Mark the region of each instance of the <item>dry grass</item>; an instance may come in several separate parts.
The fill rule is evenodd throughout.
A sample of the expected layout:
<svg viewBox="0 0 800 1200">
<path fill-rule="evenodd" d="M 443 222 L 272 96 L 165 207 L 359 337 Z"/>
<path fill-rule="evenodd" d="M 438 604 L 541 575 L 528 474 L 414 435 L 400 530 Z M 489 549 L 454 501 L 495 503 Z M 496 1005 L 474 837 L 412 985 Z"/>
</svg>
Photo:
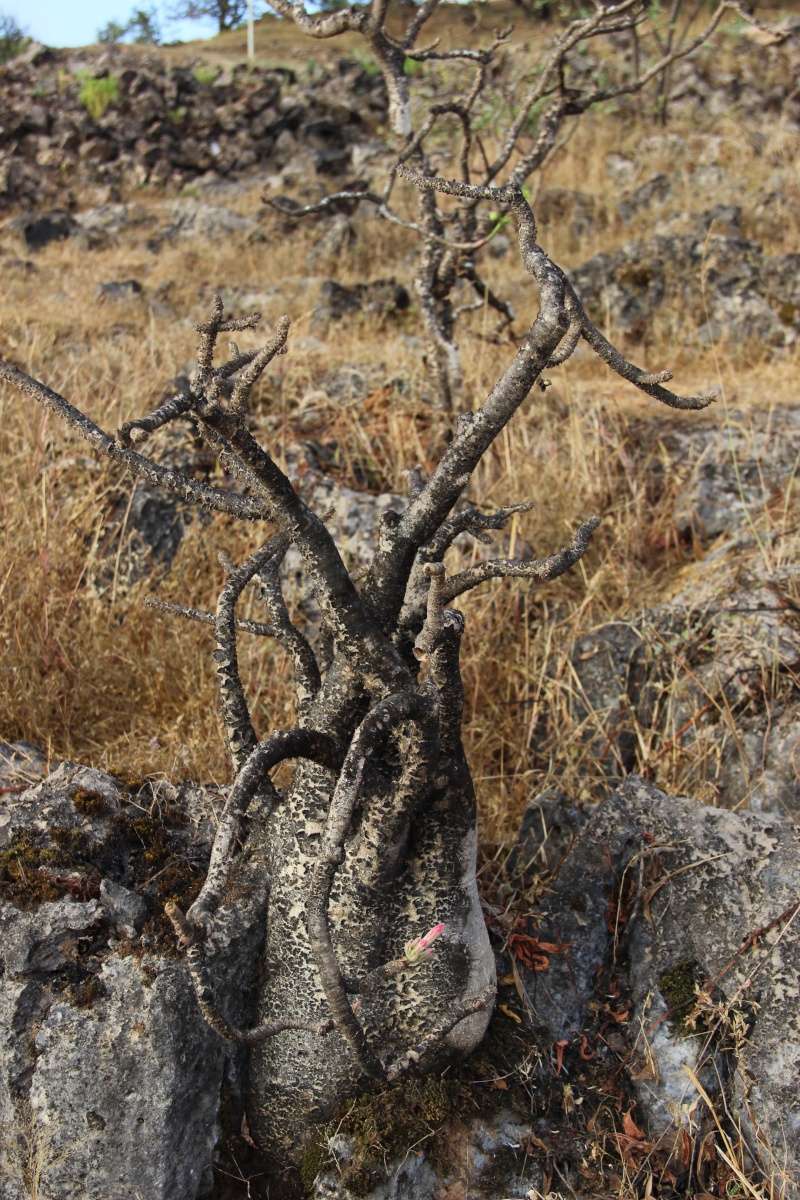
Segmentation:
<svg viewBox="0 0 800 1200">
<path fill-rule="evenodd" d="M 590 555 L 570 576 L 536 595 L 517 585 L 488 586 L 466 602 L 469 620 L 464 660 L 469 712 L 466 735 L 491 842 L 510 835 L 528 796 L 555 779 L 585 793 L 593 774 L 570 713 L 568 648 L 577 634 L 655 602 L 694 553 L 675 538 L 669 485 L 654 500 L 651 479 L 666 415 L 588 358 L 576 356 L 512 423 L 481 470 L 472 494 L 489 504 L 531 497 L 537 505 L 517 531 L 538 550 L 549 551 L 590 511 L 605 518 Z M 7 551 L 1 588 L 4 659 L 0 711 L 2 736 L 42 743 L 50 754 L 103 763 L 127 774 L 166 773 L 225 781 L 228 771 L 217 722 L 207 630 L 157 618 L 141 606 L 151 582 L 98 598 L 87 585 L 112 500 L 131 486 L 93 458 L 51 418 L 7 391 L 1 396 L 4 481 L 0 510 Z M 90 253 L 68 241 L 39 253 L 34 274 L 10 269 L 0 307 L 0 350 L 80 405 L 109 430 L 153 404 L 165 382 L 191 359 L 194 342 L 191 326 L 219 285 L 276 291 L 267 319 L 290 312 L 296 346 L 309 336 L 315 296 L 302 261 L 314 231 L 303 229 L 286 239 L 267 221 L 265 243 L 167 244 L 157 256 L 136 242 Z M 293 434 L 293 411 L 325 368 L 366 364 L 407 382 L 402 394 L 378 390 L 365 405 L 334 408 L 318 438 L 338 442 L 342 478 L 360 468 L 386 488 L 402 489 L 406 467 L 431 461 L 442 433 L 440 420 L 422 401 L 427 388 L 415 312 L 378 335 L 358 321 L 336 329 L 322 349 L 289 353 L 262 387 L 262 404 L 280 430 L 275 451 Z M 683 391 L 716 382 L 727 401 L 708 415 L 684 414 L 679 422 L 724 422 L 729 407 L 746 410 L 793 402 L 796 364 L 747 346 L 700 347 L 695 336 L 696 314 L 667 313 L 632 353 L 654 370 L 670 364 Z M 545 170 L 538 189 L 577 186 L 597 199 L 597 232 L 579 237 L 555 222 L 541 232 L 546 248 L 567 266 L 652 229 L 649 213 L 622 227 L 603 164 L 609 149 L 635 154 L 646 124 L 621 133 L 608 114 L 595 114 Z M 218 548 L 244 553 L 255 533 L 217 517 L 210 526 L 194 524 L 159 594 L 207 608 L 219 583 Z M 363 224 L 356 243 L 336 266 L 343 281 L 393 273 L 409 281 L 413 235 L 372 221 Z M 282 689 L 287 666 L 270 645 L 248 647 L 251 688 L 261 729 L 288 719 Z M 487 338 L 492 321 L 475 313 L 464 357 L 465 403 L 478 404 L 512 350 Z M 722 162 L 730 164 L 736 199 L 749 214 L 760 191 L 763 158 L 743 145 L 732 118 L 713 128 Z M 171 306 L 176 319 L 159 316 L 144 302 L 95 303 L 97 283 L 134 276 Z M 490 282 L 512 296 L 522 323 L 535 312 L 535 297 L 512 252 L 489 266 Z M 797 229 L 748 218 L 751 234 L 776 253 L 797 242 Z M 777 162 L 788 154 L 786 137 L 775 127 L 768 151 Z M 244 213 L 258 211 L 258 189 L 229 202 Z M 702 152 L 704 131 L 678 126 L 669 131 L 696 138 L 695 153 Z M 689 180 L 677 162 L 673 179 L 691 201 Z M 772 516 L 790 528 L 796 504 L 792 497 L 785 512 Z M 664 785 L 680 781 L 676 766 L 657 773 Z M 643 175 L 669 164 L 653 157 Z"/>
</svg>

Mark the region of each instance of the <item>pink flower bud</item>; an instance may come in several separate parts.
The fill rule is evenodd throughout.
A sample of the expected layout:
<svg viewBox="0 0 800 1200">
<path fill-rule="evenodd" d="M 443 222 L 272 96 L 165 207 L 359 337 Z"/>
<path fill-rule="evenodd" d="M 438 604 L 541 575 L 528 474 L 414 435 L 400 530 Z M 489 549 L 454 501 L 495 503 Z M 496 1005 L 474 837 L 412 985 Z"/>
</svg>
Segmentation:
<svg viewBox="0 0 800 1200">
<path fill-rule="evenodd" d="M 425 935 L 419 939 L 419 950 L 427 950 L 436 939 L 444 932 L 445 926 L 443 923 L 438 923 Z"/>
<path fill-rule="evenodd" d="M 440 922 L 436 925 L 423 936 L 408 942 L 405 947 L 405 957 L 410 965 L 415 965 L 432 954 L 432 943 L 445 931 L 445 924 Z"/>
</svg>

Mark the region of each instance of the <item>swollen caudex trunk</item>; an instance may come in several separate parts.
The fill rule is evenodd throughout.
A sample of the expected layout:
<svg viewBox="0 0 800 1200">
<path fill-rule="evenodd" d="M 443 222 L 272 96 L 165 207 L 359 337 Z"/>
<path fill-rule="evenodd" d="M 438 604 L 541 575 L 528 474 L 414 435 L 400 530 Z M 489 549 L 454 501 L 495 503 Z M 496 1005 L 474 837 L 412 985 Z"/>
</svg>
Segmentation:
<svg viewBox="0 0 800 1200">
<path fill-rule="evenodd" d="M 415 800 L 413 811 L 398 819 L 393 798 L 397 775 L 396 751 L 374 756 L 364 771 L 359 807 L 332 890 L 328 913 L 334 949 L 344 979 L 358 979 L 403 954 L 406 943 L 441 922 L 446 926 L 430 957 L 382 982 L 378 988 L 358 998 L 358 1018 L 372 1052 L 384 1069 L 421 1045 L 427 1046 L 421 1067 L 431 1067 L 455 1054 L 464 1056 L 482 1040 L 491 1012 L 491 1003 L 454 1024 L 452 1018 L 472 998 L 495 988 L 495 966 L 477 891 L 475 803 L 470 775 L 460 747 L 439 766 L 431 787 Z M 335 784 L 335 773 L 312 764 L 302 764 L 288 798 L 265 821 L 259 833 L 264 839 L 270 863 L 270 893 L 257 1020 L 271 1021 L 290 1011 L 298 1021 L 318 1022 L 330 1015 L 305 925 L 309 880 L 319 854 L 321 834 Z M 335 1115 L 345 1100 L 375 1085 L 337 1029 L 322 1037 L 302 1030 L 282 1033 L 253 1048 L 250 1069 L 249 1122 L 261 1147 L 284 1156 L 300 1149 L 310 1127 Z"/>
</svg>

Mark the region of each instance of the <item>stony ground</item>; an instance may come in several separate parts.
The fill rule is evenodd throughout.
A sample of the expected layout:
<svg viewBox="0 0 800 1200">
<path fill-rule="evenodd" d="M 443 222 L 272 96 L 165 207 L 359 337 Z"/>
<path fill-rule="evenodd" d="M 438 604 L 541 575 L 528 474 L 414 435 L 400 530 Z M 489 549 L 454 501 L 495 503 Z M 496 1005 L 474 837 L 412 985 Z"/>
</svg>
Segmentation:
<svg viewBox="0 0 800 1200">
<path fill-rule="evenodd" d="M 570 272 L 596 321 L 649 369 L 672 368 L 683 392 L 716 385 L 721 401 L 703 415 L 659 411 L 578 353 L 527 406 L 484 467 L 474 498 L 488 504 L 535 500 L 511 530 L 511 542 L 547 553 L 591 511 L 604 521 L 581 568 L 539 593 L 512 584 L 468 599 L 466 737 L 481 803 L 486 911 L 501 960 L 504 991 L 485 1054 L 448 1088 L 420 1095 L 406 1126 L 372 1109 L 361 1125 L 328 1131 L 305 1181 L 321 1196 L 383 1187 L 376 1163 L 394 1163 L 414 1195 L 781 1195 L 799 1136 L 785 1082 L 797 1041 L 777 1050 L 773 1000 L 796 1007 L 797 952 L 790 923 L 799 885 L 782 850 L 800 811 L 797 357 L 800 340 L 797 45 L 771 50 L 734 31 L 718 49 L 680 67 L 666 125 L 644 104 L 594 113 L 573 131 L 533 187 L 542 244 Z M 448 424 L 435 408 L 412 286 L 415 237 L 360 210 L 294 223 L 265 205 L 264 195 L 307 199 L 385 170 L 384 98 L 369 63 L 290 51 L 247 73 L 226 48 L 203 55 L 37 52 L 0 73 L 1 354 L 65 393 L 108 429 L 149 408 L 193 360 L 193 328 L 218 292 L 232 309 L 293 317 L 290 352 L 261 386 L 258 430 L 336 529 L 347 555 L 357 563 L 387 497 L 405 490 L 407 468 L 431 462 Z M 2 580 L 0 737 L 40 748 L 34 773 L 3 785 L 5 806 L 64 757 L 123 777 L 121 813 L 160 778 L 224 785 L 228 769 L 214 709 L 212 664 L 204 628 L 164 621 L 142 604 L 147 594 L 209 608 L 221 580 L 217 551 L 245 552 L 247 533 L 188 513 L 94 461 L 55 421 L 1 393 L 4 477 L 0 518 L 9 552 Z M 145 871 L 124 874 L 113 856 L 89 887 L 83 860 L 49 880 L 56 956 L 44 967 L 20 934 L 16 962 L 31 1024 L 56 994 L 79 1044 L 82 1017 L 66 992 L 103 973 L 112 1027 L 120 989 L 139 986 L 135 956 L 118 954 L 125 938 L 158 936 L 145 913 L 120 915 L 112 894 L 123 878 L 153 906 L 160 897 Z M 512 350 L 484 308 L 466 318 L 464 408 L 478 404 Z M 286 721 L 285 664 L 268 643 L 248 651 L 247 676 L 265 727 Z M 520 334 L 536 307 L 511 241 L 502 230 L 485 251 L 487 280 L 513 302 Z M 474 1093 L 485 1129 L 456 1132 L 480 1183 L 422 1150 Z M 695 877 L 716 896 L 717 940 L 692 927 L 674 953 L 678 915 L 693 911 Z M 220 1161 L 215 1187 L 259 1195 L 245 1137 Z M 596 845 L 607 846 L 604 870 L 590 886 L 603 922 L 554 920 L 587 883 Z M 750 1042 L 749 976 L 763 943 L 781 963 L 754 999 L 764 1014 Z M 215 469 L 189 437 L 163 449 L 202 475 Z M 744 895 L 708 861 L 727 855 L 754 881 Z M 19 901 L 19 853 L 1 866 L 4 907 Z M 60 952 L 69 927 L 93 962 L 76 972 Z M 670 848 L 679 841 L 693 867 L 679 892 Z M 39 1087 L 55 1111 L 69 1100 L 49 1090 L 46 1029 Z M 593 807 L 633 774 L 610 818 Z M 82 905 L 79 930 L 60 911 L 66 894 Z M 516 32 L 510 70 L 524 69 L 526 38 Z M 174 867 L 188 852 L 172 841 L 158 851 Z M 72 796 L 61 814 L 67 830 L 78 826 Z M 36 869 L 57 863 L 33 840 Z M 488 139 L 504 114 L 486 113 Z M 475 1165 L 481 1152 L 503 1182 Z M 685 1043 L 664 1034 L 684 1021 Z M 662 793 L 694 802 L 665 806 Z"/>
</svg>

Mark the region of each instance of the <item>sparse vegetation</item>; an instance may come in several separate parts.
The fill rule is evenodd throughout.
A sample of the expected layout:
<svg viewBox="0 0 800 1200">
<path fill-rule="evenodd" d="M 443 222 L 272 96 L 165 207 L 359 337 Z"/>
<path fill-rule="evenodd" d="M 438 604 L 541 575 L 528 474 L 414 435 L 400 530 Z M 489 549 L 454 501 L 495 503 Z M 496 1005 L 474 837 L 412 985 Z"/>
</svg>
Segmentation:
<svg viewBox="0 0 800 1200">
<path fill-rule="evenodd" d="M 153 6 L 146 8 L 134 8 L 126 22 L 122 23 L 113 20 L 107 23 L 98 33 L 98 42 L 103 43 L 116 43 L 129 40 L 135 44 L 150 45 L 157 45 L 161 39 L 157 10 Z"/>
<path fill-rule="evenodd" d="M 79 98 L 89 114 L 94 120 L 99 120 L 109 108 L 119 101 L 119 81 L 114 75 L 107 75 L 96 77 L 87 72 L 83 72 L 78 75 L 79 83 Z"/>
<path fill-rule="evenodd" d="M 195 81 L 204 86 L 210 86 L 215 82 L 219 74 L 219 70 L 216 66 L 207 64 L 200 64 L 193 68 L 192 73 Z"/>
</svg>

